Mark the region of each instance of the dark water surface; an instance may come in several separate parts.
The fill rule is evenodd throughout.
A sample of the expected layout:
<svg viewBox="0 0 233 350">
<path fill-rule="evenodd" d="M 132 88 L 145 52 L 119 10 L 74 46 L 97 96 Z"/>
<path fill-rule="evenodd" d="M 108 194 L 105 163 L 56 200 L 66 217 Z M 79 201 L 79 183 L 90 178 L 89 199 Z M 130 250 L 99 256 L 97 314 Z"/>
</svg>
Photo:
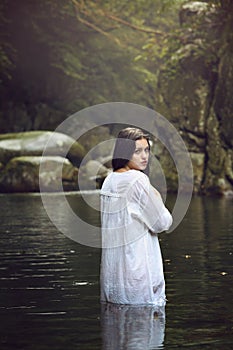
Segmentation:
<svg viewBox="0 0 233 350">
<path fill-rule="evenodd" d="M 233 285 L 233 199 L 194 197 L 185 218 L 176 230 L 170 234 L 161 235 L 161 246 L 163 252 L 168 301 L 165 313 L 152 307 L 134 307 L 107 305 L 101 306 L 99 302 L 99 273 L 100 249 L 81 245 L 71 240 L 58 231 L 49 220 L 43 206 L 39 195 L 0 195 L 1 224 L 0 233 L 0 348 L 10 350 L 17 349 L 32 350 L 95 349 L 109 350 L 140 349 L 233 349 L 233 309 L 232 305 Z M 88 209 L 77 194 L 71 194 L 69 200 L 74 210 L 85 216 L 90 223 L 98 224 L 99 218 L 97 213 Z M 55 209 L 59 202 L 59 195 L 51 195 L 51 203 Z"/>
</svg>

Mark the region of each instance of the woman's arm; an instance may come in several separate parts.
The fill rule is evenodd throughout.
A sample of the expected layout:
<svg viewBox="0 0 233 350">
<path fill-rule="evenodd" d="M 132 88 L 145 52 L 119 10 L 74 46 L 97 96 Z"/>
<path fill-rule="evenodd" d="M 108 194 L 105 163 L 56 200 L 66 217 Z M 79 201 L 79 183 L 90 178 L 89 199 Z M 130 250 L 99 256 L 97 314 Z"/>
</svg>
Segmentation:
<svg viewBox="0 0 233 350">
<path fill-rule="evenodd" d="M 172 216 L 164 204 L 160 194 L 150 183 L 149 178 L 145 175 L 137 181 L 136 187 L 137 186 L 136 190 L 140 192 L 140 197 L 136 196 L 139 202 L 140 211 L 138 219 L 144 223 L 147 226 L 151 233 L 157 233 L 168 230 L 172 224 Z"/>
</svg>

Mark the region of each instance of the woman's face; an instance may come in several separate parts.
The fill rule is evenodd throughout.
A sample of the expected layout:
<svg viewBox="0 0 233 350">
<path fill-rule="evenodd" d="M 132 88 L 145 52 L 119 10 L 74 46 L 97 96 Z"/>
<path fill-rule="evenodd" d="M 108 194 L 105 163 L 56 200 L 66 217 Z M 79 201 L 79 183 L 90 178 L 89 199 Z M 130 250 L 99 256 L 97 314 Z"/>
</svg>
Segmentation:
<svg viewBox="0 0 233 350">
<path fill-rule="evenodd" d="M 127 164 L 130 169 L 141 170 L 145 170 L 147 166 L 149 158 L 149 154 L 150 152 L 148 143 L 146 139 L 144 137 L 143 139 L 137 140 L 135 141 L 135 145 L 136 147 L 131 159 Z"/>
</svg>

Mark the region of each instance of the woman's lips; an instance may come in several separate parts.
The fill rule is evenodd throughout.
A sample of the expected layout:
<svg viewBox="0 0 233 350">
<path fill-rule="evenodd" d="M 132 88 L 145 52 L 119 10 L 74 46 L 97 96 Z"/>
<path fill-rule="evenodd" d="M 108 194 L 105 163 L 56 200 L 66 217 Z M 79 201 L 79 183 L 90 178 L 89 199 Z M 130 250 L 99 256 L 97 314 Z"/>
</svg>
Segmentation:
<svg viewBox="0 0 233 350">
<path fill-rule="evenodd" d="M 147 166 L 147 161 L 143 161 L 145 162 L 141 162 L 142 167 L 143 166 Z"/>
</svg>

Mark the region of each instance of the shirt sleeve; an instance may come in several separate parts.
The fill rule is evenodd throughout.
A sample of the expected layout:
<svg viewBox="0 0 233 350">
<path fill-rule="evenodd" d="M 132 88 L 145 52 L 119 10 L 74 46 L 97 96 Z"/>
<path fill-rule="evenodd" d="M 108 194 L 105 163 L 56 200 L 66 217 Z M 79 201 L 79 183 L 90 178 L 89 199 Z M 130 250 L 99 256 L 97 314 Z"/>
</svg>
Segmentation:
<svg viewBox="0 0 233 350">
<path fill-rule="evenodd" d="M 163 203 L 160 193 L 151 185 L 148 176 L 142 173 L 137 180 L 134 185 L 134 190 L 133 195 L 131 200 L 138 204 L 133 206 L 135 209 L 132 215 L 136 220 L 143 222 L 152 233 L 157 233 L 168 230 L 172 223 L 172 217 L 170 213 Z"/>
</svg>

